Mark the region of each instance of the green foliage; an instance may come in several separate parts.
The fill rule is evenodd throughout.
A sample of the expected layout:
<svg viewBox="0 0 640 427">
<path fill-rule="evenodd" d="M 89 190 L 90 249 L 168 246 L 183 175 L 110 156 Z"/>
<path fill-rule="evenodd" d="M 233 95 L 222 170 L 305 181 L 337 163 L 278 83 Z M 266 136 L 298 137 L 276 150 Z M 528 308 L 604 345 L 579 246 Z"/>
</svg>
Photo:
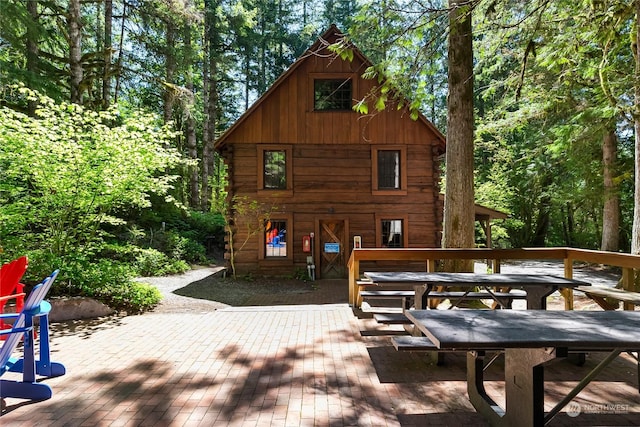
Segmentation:
<svg viewBox="0 0 640 427">
<path fill-rule="evenodd" d="M 191 268 L 186 262 L 180 259 L 171 259 L 165 254 L 155 249 L 137 249 L 134 265 L 138 276 L 159 276 L 169 274 L 183 273 Z"/>
<path fill-rule="evenodd" d="M 149 285 L 133 281 L 133 271 L 130 266 L 119 262 L 107 259 L 101 259 L 96 262 L 90 262 L 86 259 L 79 257 L 67 261 L 61 268 L 61 272 L 51 291 L 51 295 L 78 296 L 83 296 L 96 299 L 116 310 L 132 313 L 138 313 L 152 308 L 161 301 L 162 296 L 158 289 Z M 29 271 L 31 275 L 35 269 L 30 257 Z"/>
<path fill-rule="evenodd" d="M 124 264 L 128 265 L 131 271 L 134 276 L 148 276 L 148 277 L 182 273 L 190 269 L 190 267 L 184 259 L 172 257 L 154 248 L 145 248 L 129 244 L 113 243 L 104 246 L 99 255 L 100 257 Z"/>
<path fill-rule="evenodd" d="M 101 260 L 96 264 L 81 266 L 77 270 L 70 266 L 67 276 L 75 288 L 80 288 L 77 294 L 98 299 L 113 309 L 131 312 L 141 312 L 152 308 L 159 303 L 162 298 L 160 291 L 156 288 L 147 284 L 139 283 L 132 280 L 131 271 L 128 266 L 108 260 Z"/>
<path fill-rule="evenodd" d="M 272 214 L 277 210 L 277 207 L 265 204 L 245 196 L 235 196 L 232 201 L 232 206 L 230 207 L 234 212 L 233 218 L 229 217 L 225 218 L 226 222 L 226 230 L 228 234 L 229 249 L 230 257 L 229 261 L 233 277 L 236 278 L 235 257 L 240 253 L 251 238 L 265 231 L 266 222 L 270 219 Z M 244 240 L 237 237 L 238 235 L 243 236 Z M 225 211 L 230 212 L 230 209 Z"/>
<path fill-rule="evenodd" d="M 580 2 L 558 1 L 544 4 L 536 1 L 520 3 L 495 2 L 482 5 L 476 16 L 476 34 L 481 33 L 475 46 L 477 51 L 478 125 L 476 144 L 477 193 L 512 215 L 504 224 L 513 246 L 552 245 L 598 248 L 602 224 L 602 208 L 604 199 L 602 165 L 602 136 L 610 129 L 616 129 L 619 139 L 634 133 L 629 120 L 633 92 L 632 75 L 627 71 L 633 68 L 633 59 L 625 35 L 632 29 L 633 11 L 629 3 L 614 0 L 605 2 Z M 620 168 L 616 182 L 623 187 L 633 169 Z M 632 216 L 633 205 L 622 203 L 622 223 Z M 629 152 L 620 149 L 620 165 L 628 164 Z"/>
<path fill-rule="evenodd" d="M 147 307 L 153 304 L 154 294 L 131 282 L 134 270 L 120 262 L 98 257 L 109 237 L 108 229 L 126 224 L 123 213 L 151 207 L 151 194 L 166 198 L 176 176 L 166 172 L 181 163 L 181 157 L 176 150 L 168 148 L 172 133 L 158 125 L 157 119 L 151 116 L 134 113 L 124 116 L 115 110 L 100 112 L 89 111 L 77 105 L 63 103 L 57 104 L 24 88 L 4 88 L 4 94 L 18 101 L 37 103 L 36 116 L 32 117 L 6 107 L 0 107 L 0 243 L 9 255 L 30 255 L 29 275 L 35 282 L 57 268 L 62 270 L 58 287 L 74 294 L 96 297 L 119 308 L 127 303 Z M 153 264 L 159 273 L 184 271 L 189 266 L 179 257 L 189 257 L 193 260 L 203 260 L 203 248 L 183 237 L 171 235 L 167 243 L 175 258 L 166 258 Z M 150 263 L 143 257 L 141 264 L 150 269 Z"/>
<path fill-rule="evenodd" d="M 180 162 L 180 155 L 165 144 L 171 136 L 170 131 L 158 127 L 154 117 L 135 114 L 130 117 L 122 117 L 114 110 L 97 113 L 72 104 L 55 104 L 50 98 L 40 97 L 24 88 L 16 89 L 31 101 L 40 103 L 35 118 L 4 107 L 0 109 L 0 197 L 3 203 L 0 218 L 3 227 L 0 231 L 1 240 L 37 230 L 37 235 L 33 243 L 47 245 L 53 253 L 62 256 L 69 252 L 81 251 L 102 240 L 98 229 L 104 224 L 119 224 L 123 220 L 117 216 L 118 210 L 127 207 L 149 207 L 149 193 L 166 195 L 176 177 L 164 171 Z"/>
<path fill-rule="evenodd" d="M 311 278 L 308 273 L 307 269 L 303 268 L 296 268 L 294 272 L 293 277 L 295 279 L 306 281 L 311 279 Z"/>
<path fill-rule="evenodd" d="M 176 258 L 194 264 L 207 262 L 207 250 L 224 244 L 224 217 L 219 213 L 188 211 L 167 203 L 154 202 L 154 210 L 144 210 L 141 216 L 132 217 L 127 225 L 114 228 L 112 232 L 131 244 L 137 246 L 157 249 L 172 258 Z"/>
<path fill-rule="evenodd" d="M 355 15 L 348 30 L 349 38 L 374 64 L 362 73 L 364 79 L 376 80 L 379 86 L 353 108 L 362 114 L 367 114 L 387 108 L 408 109 L 411 118 L 417 120 L 419 113 L 425 114 L 441 131 L 446 131 L 446 100 L 447 66 L 446 62 L 447 6 L 445 1 L 411 2 L 387 1 L 383 2 L 363 2 Z M 335 45 L 336 52 L 341 53 L 346 49 L 345 42 Z"/>
</svg>

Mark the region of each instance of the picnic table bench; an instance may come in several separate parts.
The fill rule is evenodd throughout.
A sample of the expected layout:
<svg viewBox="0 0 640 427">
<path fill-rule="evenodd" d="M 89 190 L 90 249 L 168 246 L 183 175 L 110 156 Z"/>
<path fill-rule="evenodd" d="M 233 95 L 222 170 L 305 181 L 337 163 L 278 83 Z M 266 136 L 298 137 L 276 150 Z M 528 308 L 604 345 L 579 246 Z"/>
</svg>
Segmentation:
<svg viewBox="0 0 640 427">
<path fill-rule="evenodd" d="M 634 292 L 621 289 L 599 286 L 580 286 L 573 289 L 582 292 L 596 302 L 599 306 L 605 310 L 618 310 L 620 301 L 634 306 L 640 305 L 640 292 Z M 610 302 L 615 299 L 616 303 Z"/>
<path fill-rule="evenodd" d="M 486 290 L 484 291 L 432 291 L 425 295 L 426 300 L 445 300 L 447 299 L 451 301 L 451 307 L 456 307 L 460 302 L 471 300 L 495 300 L 502 308 L 511 308 L 513 300 L 519 299 L 526 300 L 526 292 L 517 290 L 506 292 Z M 361 296 L 364 300 L 369 299 L 379 299 L 400 298 L 402 301 L 402 307 L 408 309 L 414 304 L 415 296 L 415 291 L 411 290 L 368 290 L 360 291 Z"/>
<path fill-rule="evenodd" d="M 374 313 L 373 318 L 378 323 L 392 325 L 400 325 L 413 324 L 403 313 Z"/>
</svg>

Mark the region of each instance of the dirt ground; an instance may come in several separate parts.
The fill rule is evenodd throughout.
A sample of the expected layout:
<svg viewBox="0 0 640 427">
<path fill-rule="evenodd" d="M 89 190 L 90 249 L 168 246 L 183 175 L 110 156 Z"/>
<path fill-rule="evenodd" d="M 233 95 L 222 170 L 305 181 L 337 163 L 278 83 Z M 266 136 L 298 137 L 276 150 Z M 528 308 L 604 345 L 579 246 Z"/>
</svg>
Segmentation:
<svg viewBox="0 0 640 427">
<path fill-rule="evenodd" d="M 338 280 L 320 280 L 314 281 L 283 277 L 230 278 L 223 275 L 220 267 L 200 267 L 182 275 L 157 278 L 147 278 L 141 279 L 157 286 L 163 292 L 164 300 L 154 311 L 159 312 L 210 311 L 231 306 L 255 306 L 348 303 L 348 283 L 346 279 Z M 520 273 L 564 275 L 563 264 L 558 262 L 538 261 L 529 261 L 503 265 L 501 271 L 505 273 Z M 603 269 L 597 266 L 577 266 L 574 271 L 574 278 L 599 286 L 615 286 L 619 278 L 619 272 Z M 574 292 L 574 310 L 601 310 L 597 304 L 580 292 Z M 557 292 L 548 298 L 548 309 L 564 310 L 564 298 Z M 479 262 L 475 267 L 478 273 L 487 267 Z M 514 301 L 514 308 L 523 308 L 517 305 L 525 301 Z"/>
</svg>

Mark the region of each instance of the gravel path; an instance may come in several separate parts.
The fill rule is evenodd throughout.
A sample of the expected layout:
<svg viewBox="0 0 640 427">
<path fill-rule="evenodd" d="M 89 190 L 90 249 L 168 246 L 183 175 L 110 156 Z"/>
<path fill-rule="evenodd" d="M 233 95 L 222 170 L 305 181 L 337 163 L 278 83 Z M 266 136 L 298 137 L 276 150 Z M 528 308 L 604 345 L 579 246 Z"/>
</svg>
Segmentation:
<svg viewBox="0 0 640 427">
<path fill-rule="evenodd" d="M 157 287 L 161 292 L 163 296 L 163 301 L 151 312 L 156 313 L 170 313 L 185 312 L 196 313 L 209 312 L 228 307 L 228 305 L 220 302 L 194 298 L 178 295 L 175 291 L 208 278 L 223 270 L 223 267 L 197 267 L 179 275 L 175 275 L 159 277 L 145 277 L 136 279 L 137 281 L 151 284 Z"/>
</svg>

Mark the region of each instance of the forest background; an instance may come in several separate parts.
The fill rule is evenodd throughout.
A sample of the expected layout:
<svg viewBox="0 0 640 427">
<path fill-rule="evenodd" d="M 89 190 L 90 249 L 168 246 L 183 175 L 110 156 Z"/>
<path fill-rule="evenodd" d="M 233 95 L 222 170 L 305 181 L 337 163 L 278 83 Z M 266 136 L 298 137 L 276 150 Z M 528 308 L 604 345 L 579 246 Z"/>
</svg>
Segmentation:
<svg viewBox="0 0 640 427">
<path fill-rule="evenodd" d="M 0 7 L 0 233 L 1 261 L 28 254 L 30 280 L 41 279 L 55 267 L 63 270 L 54 293 L 94 296 L 117 308 L 139 310 L 154 305 L 160 297 L 153 288 L 131 282 L 133 276 L 178 272 L 219 253 L 224 240 L 225 169 L 212 147 L 216 137 L 229 126 L 333 23 L 375 64 L 365 74 L 395 88 L 446 135 L 448 10 L 446 0 L 401 1 L 279 0 L 1 0 Z M 471 0 L 459 1 L 472 9 L 475 129 L 475 202 L 509 213 L 509 218 L 493 227 L 494 247 L 560 246 L 630 251 L 634 206 L 634 157 L 636 2 L 618 0 Z M 375 114 L 393 101 L 379 96 L 355 105 L 362 114 Z M 477 242 L 483 242 L 482 230 L 477 229 Z"/>
</svg>

